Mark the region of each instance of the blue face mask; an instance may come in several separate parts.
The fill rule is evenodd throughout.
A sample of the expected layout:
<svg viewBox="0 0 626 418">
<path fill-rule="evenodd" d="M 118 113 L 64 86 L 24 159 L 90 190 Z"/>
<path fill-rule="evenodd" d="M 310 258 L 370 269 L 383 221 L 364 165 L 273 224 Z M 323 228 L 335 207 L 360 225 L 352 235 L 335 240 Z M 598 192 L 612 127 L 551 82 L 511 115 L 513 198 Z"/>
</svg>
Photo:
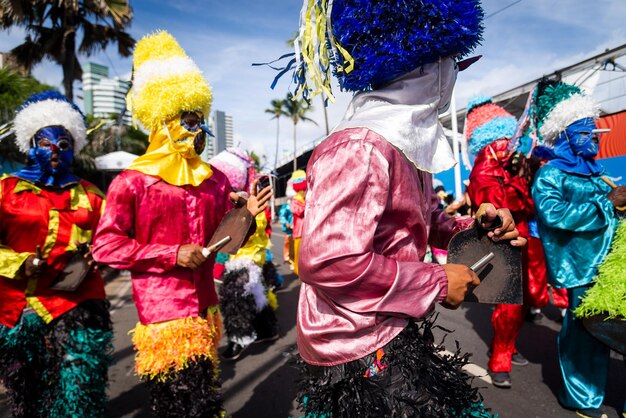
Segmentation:
<svg viewBox="0 0 626 418">
<path fill-rule="evenodd" d="M 598 154 L 598 140 L 597 135 L 592 132 L 596 127 L 593 118 L 586 118 L 573 123 L 566 129 L 565 134 L 568 139 L 573 152 L 584 159 L 592 159 Z"/>
<path fill-rule="evenodd" d="M 78 178 L 71 173 L 71 169 L 74 157 L 73 140 L 71 136 L 67 130 L 60 126 L 53 126 L 40 129 L 35 135 L 33 139 L 33 144 L 29 152 L 29 160 L 28 165 L 13 175 L 34 183 L 39 183 L 45 186 L 62 187 L 78 182 Z"/>
<path fill-rule="evenodd" d="M 598 163 L 594 159 L 598 152 L 598 144 L 592 131 L 596 129 L 595 122 L 592 118 L 584 118 L 569 125 L 565 131 L 561 133 L 555 142 L 553 153 L 553 159 L 548 163 L 566 172 L 588 176 L 594 176 L 602 174 L 605 169 Z"/>
</svg>

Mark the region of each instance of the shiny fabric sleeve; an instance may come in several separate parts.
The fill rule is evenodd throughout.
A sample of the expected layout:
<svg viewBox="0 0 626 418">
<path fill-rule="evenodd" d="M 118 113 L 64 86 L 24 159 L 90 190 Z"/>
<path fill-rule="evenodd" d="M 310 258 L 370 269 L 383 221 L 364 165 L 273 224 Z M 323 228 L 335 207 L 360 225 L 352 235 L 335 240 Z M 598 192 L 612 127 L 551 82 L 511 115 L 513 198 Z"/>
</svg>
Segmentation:
<svg viewBox="0 0 626 418">
<path fill-rule="evenodd" d="M 551 228 L 577 232 L 596 231 L 610 226 L 613 216 L 613 206 L 609 199 L 603 194 L 598 194 L 591 196 L 583 202 L 570 202 L 563 194 L 565 177 L 558 174 L 556 169 L 539 171 L 543 175 L 538 175 L 533 186 L 533 196 L 538 217 L 543 224 Z"/>
<path fill-rule="evenodd" d="M 136 200 L 137 193 L 132 184 L 125 180 L 122 176 L 118 176 L 109 187 L 107 198 L 106 208 L 98 226 L 94 241 L 93 254 L 95 260 L 118 269 L 126 269 L 137 272 L 161 273 L 171 270 L 176 267 L 176 259 L 179 246 L 154 243 L 142 244 L 133 238 L 136 212 Z M 143 208 L 148 211 L 156 208 Z"/>
<path fill-rule="evenodd" d="M 439 208 L 439 200 L 437 196 L 433 194 L 431 208 L 432 206 L 431 227 L 429 238 L 429 244 L 435 248 L 446 249 L 451 238 L 457 233 L 470 227 L 474 223 L 474 219 L 468 216 L 452 217 L 445 213 L 445 211 Z"/>
<path fill-rule="evenodd" d="M 24 252 L 20 254 L 7 246 L 0 243 L 0 276 L 11 279 L 19 279 L 18 273 L 22 265 L 32 253 Z M 3 189 L 2 191 L 3 183 L 4 182 L 0 181 L 0 208 L 2 204 Z M 0 218 L 0 229 L 2 226 L 2 221 Z"/>
<path fill-rule="evenodd" d="M 288 203 L 286 203 L 281 206 L 279 210 L 279 222 L 283 225 L 292 224 L 292 213 Z"/>
<path fill-rule="evenodd" d="M 468 189 L 474 212 L 483 203 L 491 203 L 497 208 L 507 208 L 512 212 L 524 212 L 529 216 L 533 215 L 534 209 L 528 184 L 525 180 L 517 176 L 512 176 L 504 170 L 500 163 L 487 156 L 487 149 L 483 149 L 477 157 L 475 164 L 470 175 L 470 184 Z"/>
<path fill-rule="evenodd" d="M 508 208 L 511 212 L 528 211 L 532 214 L 532 202 L 529 198 L 528 186 L 526 182 L 518 177 L 511 177 L 505 182 L 498 177 L 486 176 L 475 176 L 470 181 L 470 199 L 478 206 L 482 203 L 491 203 L 497 208 Z"/>
<path fill-rule="evenodd" d="M 11 279 L 20 279 L 18 273 L 22 265 L 26 260 L 32 253 L 25 252 L 23 253 L 19 253 L 4 245 L 0 245 L 0 276 Z"/>
<path fill-rule="evenodd" d="M 384 214 L 390 193 L 390 169 L 388 160 L 372 145 L 365 141 L 352 141 L 332 151 L 332 155 L 318 160 L 312 168 L 312 186 L 307 197 L 307 211 L 300 255 L 299 268 L 301 280 L 314 288 L 321 298 L 330 299 L 335 304 L 356 313 L 379 313 L 420 318 L 431 310 L 435 301 L 442 301 L 447 290 L 447 278 L 441 266 L 418 261 L 399 261 L 376 252 L 375 247 L 381 244 L 376 241 L 377 228 Z"/>
<path fill-rule="evenodd" d="M 292 198 L 290 207 L 293 216 L 302 217 L 304 216 L 305 208 L 305 204 L 296 197 L 295 197 L 293 198 Z"/>
</svg>

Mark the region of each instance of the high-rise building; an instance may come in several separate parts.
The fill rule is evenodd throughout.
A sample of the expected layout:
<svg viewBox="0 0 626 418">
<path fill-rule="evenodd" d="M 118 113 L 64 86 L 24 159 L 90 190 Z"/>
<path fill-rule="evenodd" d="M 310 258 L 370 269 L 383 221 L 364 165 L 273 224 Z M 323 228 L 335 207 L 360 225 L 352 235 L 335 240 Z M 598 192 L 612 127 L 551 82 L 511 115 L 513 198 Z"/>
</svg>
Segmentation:
<svg viewBox="0 0 626 418">
<path fill-rule="evenodd" d="M 85 113 L 89 114 L 102 118 L 109 118 L 113 115 L 118 115 L 124 111 L 124 115 L 123 120 L 126 125 L 131 125 L 131 118 L 130 114 L 126 109 L 126 95 L 130 87 L 130 82 L 119 78 L 119 77 L 110 78 L 109 75 L 108 67 L 98 64 L 89 62 L 83 65 L 82 87 Z"/>
<path fill-rule="evenodd" d="M 231 116 L 220 110 L 215 110 L 208 121 L 209 127 L 214 136 L 207 139 L 207 145 L 203 153 L 202 158 L 206 161 L 225 149 L 234 145 L 233 130 L 233 121 Z"/>
</svg>

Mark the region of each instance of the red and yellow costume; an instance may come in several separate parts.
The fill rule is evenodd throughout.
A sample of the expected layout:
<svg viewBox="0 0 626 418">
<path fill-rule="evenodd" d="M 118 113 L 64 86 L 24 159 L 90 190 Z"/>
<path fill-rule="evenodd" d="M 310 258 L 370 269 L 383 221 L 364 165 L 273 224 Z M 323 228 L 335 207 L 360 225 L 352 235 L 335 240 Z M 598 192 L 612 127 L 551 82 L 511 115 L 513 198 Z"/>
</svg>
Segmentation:
<svg viewBox="0 0 626 418">
<path fill-rule="evenodd" d="M 47 324 L 87 299 L 101 299 L 105 297 L 103 280 L 97 271 L 92 271 L 75 292 L 66 292 L 50 289 L 53 282 L 63 269 L 76 248 L 76 242 L 90 242 L 104 206 L 104 196 L 94 185 L 83 180 L 70 189 L 54 190 L 41 187 L 16 177 L 8 176 L 0 180 L 0 277 L 0 303 L 3 307 L 0 313 L 0 322 L 7 327 L 14 327 L 28 303 Z M 47 269 L 40 277 L 23 280 L 20 274 L 20 267 L 30 255 L 35 254 L 37 245 L 41 248 L 42 255 L 47 258 Z"/>
<path fill-rule="evenodd" d="M 64 271 L 74 256 L 82 256 L 82 244 L 90 244 L 104 207 L 104 195 L 92 184 L 73 175 L 70 168 L 75 154 L 85 144 L 85 118 L 75 105 L 58 92 L 48 91 L 31 96 L 18 110 L 13 124 L 17 144 L 29 157 L 27 165 L 19 171 L 0 179 L 0 319 L 0 380 L 6 389 L 13 417 L 101 417 L 105 415 L 107 376 L 112 350 L 112 327 L 102 279 L 98 271 L 89 269 L 82 281 L 74 283 L 77 287 L 65 286 L 63 290 L 55 288 L 55 284 L 66 277 Z"/>
</svg>

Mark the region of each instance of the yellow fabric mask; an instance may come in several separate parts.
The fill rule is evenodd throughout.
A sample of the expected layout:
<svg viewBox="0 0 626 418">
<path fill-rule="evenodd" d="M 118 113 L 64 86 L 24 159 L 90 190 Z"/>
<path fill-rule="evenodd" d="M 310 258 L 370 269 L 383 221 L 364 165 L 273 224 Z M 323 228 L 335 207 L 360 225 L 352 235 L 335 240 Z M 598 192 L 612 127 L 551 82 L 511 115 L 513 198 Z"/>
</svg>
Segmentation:
<svg viewBox="0 0 626 418">
<path fill-rule="evenodd" d="M 170 184 L 177 186 L 189 185 L 198 186 L 205 180 L 211 177 L 213 173 L 209 165 L 202 161 L 194 149 L 194 140 L 195 133 L 189 131 L 182 126 L 179 119 L 175 119 L 154 128 L 150 134 L 150 144 L 145 154 L 139 157 L 132 162 L 128 169 L 138 171 L 148 175 L 157 176 Z"/>
</svg>

